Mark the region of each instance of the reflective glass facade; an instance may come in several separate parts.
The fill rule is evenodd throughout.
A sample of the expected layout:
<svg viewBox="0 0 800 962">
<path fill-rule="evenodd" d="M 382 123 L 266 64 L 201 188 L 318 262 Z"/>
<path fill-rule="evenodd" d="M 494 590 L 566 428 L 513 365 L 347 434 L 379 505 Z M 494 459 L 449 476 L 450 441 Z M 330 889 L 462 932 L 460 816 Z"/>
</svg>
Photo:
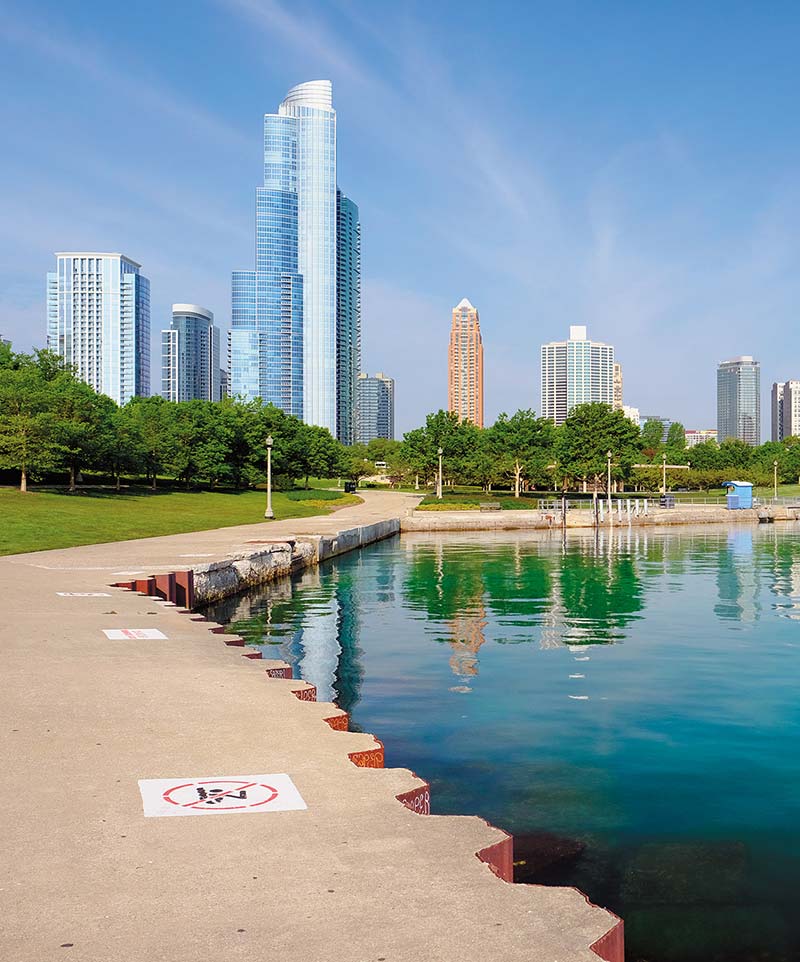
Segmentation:
<svg viewBox="0 0 800 962">
<path fill-rule="evenodd" d="M 150 281 L 140 273 L 140 265 L 123 255 L 111 253 L 72 252 L 57 254 L 57 270 L 47 274 L 47 346 L 74 366 L 80 378 L 121 405 L 135 396 L 148 396 L 150 392 Z"/>
<path fill-rule="evenodd" d="M 162 378 L 161 393 L 164 398 L 171 401 L 185 401 L 197 399 L 215 401 L 220 400 L 220 331 L 213 323 L 213 313 L 197 305 L 179 304 L 173 306 L 172 322 L 169 329 L 162 330 Z"/>
<path fill-rule="evenodd" d="M 337 283 L 336 118 L 330 81 L 315 81 L 292 87 L 276 114 L 264 115 L 264 185 L 256 191 L 256 270 L 234 273 L 232 284 L 232 322 L 230 340 L 230 389 L 233 396 L 260 397 L 309 422 L 337 431 L 336 349 L 337 333 Z"/>
<path fill-rule="evenodd" d="M 336 343 L 337 365 L 336 375 L 337 391 L 337 438 L 345 444 L 350 445 L 355 441 L 356 395 L 356 384 L 361 364 L 361 237 L 358 207 L 340 191 L 337 191 L 337 336 Z"/>
<path fill-rule="evenodd" d="M 720 443 L 729 438 L 738 438 L 755 447 L 760 444 L 760 364 L 749 355 L 719 363 L 717 375 L 717 423 L 718 439 Z"/>
<path fill-rule="evenodd" d="M 394 380 L 380 372 L 373 376 L 362 373 L 357 377 L 357 413 L 355 431 L 355 443 L 366 444 L 376 438 L 394 439 L 394 403 L 395 385 Z"/>
</svg>

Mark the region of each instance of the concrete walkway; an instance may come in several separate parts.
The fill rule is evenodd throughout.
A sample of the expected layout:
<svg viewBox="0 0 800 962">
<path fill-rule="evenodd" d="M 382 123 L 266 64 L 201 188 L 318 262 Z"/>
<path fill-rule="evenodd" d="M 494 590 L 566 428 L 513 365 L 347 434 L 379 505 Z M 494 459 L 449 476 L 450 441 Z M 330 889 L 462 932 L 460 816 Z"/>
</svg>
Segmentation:
<svg viewBox="0 0 800 962">
<path fill-rule="evenodd" d="M 573 890 L 509 885 L 492 873 L 510 877 L 510 851 L 505 835 L 475 817 L 420 816 L 396 798 L 425 811 L 425 785 L 408 771 L 357 767 L 351 758 L 376 765 L 381 752 L 372 735 L 332 730 L 340 714 L 334 706 L 299 700 L 305 684 L 267 676 L 263 665 L 171 605 L 107 585 L 129 576 L 167 571 L 238 552 L 247 541 L 335 531 L 404 514 L 415 498 L 377 491 L 360 504 L 329 516 L 0 558 L 4 616 L 0 634 L 3 693 L 0 709 L 3 751 L 0 910 L 0 958 L 15 962 L 57 960 L 199 962 L 236 959 L 317 962 L 395 962 L 491 960 L 558 962 L 622 961 L 620 929 L 607 936 L 617 921 Z M 288 773 L 307 805 L 306 810 L 222 814 L 215 810 L 189 818 L 144 818 L 137 780 L 250 775 Z M 108 640 L 103 629 L 157 629 L 167 638 L 156 640 Z M 62 597 L 58 592 L 106 592 L 98 597 Z"/>
</svg>

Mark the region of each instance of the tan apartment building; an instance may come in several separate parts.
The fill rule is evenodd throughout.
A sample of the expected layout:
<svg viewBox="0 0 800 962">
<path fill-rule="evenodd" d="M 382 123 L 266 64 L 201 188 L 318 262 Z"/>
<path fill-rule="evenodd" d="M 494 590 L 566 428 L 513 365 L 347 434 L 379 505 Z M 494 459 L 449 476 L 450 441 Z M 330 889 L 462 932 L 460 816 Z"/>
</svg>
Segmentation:
<svg viewBox="0 0 800 962">
<path fill-rule="evenodd" d="M 478 311 L 465 297 L 453 310 L 449 350 L 448 409 L 458 415 L 460 420 L 468 420 L 479 427 L 483 427 L 483 350 Z"/>
</svg>

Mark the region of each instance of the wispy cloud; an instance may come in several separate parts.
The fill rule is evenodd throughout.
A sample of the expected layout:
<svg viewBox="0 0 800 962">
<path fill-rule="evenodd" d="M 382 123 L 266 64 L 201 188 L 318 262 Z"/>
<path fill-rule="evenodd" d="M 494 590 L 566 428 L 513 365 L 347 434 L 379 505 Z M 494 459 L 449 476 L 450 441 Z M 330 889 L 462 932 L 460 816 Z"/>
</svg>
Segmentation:
<svg viewBox="0 0 800 962">
<path fill-rule="evenodd" d="M 31 57 L 59 63 L 116 91 L 121 101 L 128 100 L 177 122 L 197 138 L 212 137 L 234 146 L 251 147 L 251 138 L 198 105 L 178 95 L 168 85 L 149 76 L 141 65 L 113 63 L 109 53 L 105 53 L 88 38 L 71 35 L 63 25 L 56 31 L 51 21 L 35 21 L 29 9 L 17 12 L 7 8 L 3 11 L 0 23 L 0 41 L 29 53 Z M 115 58 L 119 48 L 115 47 Z"/>
</svg>

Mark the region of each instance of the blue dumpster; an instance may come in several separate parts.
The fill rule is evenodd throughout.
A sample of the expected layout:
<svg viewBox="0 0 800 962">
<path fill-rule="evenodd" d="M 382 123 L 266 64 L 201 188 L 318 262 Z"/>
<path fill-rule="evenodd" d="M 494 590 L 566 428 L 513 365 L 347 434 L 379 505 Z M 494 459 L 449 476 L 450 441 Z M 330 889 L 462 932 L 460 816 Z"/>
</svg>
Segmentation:
<svg viewBox="0 0 800 962">
<path fill-rule="evenodd" d="M 752 483 L 743 481 L 725 481 L 722 486 L 727 492 L 726 502 L 728 510 L 734 510 L 749 509 L 753 507 L 752 487 Z"/>
</svg>

